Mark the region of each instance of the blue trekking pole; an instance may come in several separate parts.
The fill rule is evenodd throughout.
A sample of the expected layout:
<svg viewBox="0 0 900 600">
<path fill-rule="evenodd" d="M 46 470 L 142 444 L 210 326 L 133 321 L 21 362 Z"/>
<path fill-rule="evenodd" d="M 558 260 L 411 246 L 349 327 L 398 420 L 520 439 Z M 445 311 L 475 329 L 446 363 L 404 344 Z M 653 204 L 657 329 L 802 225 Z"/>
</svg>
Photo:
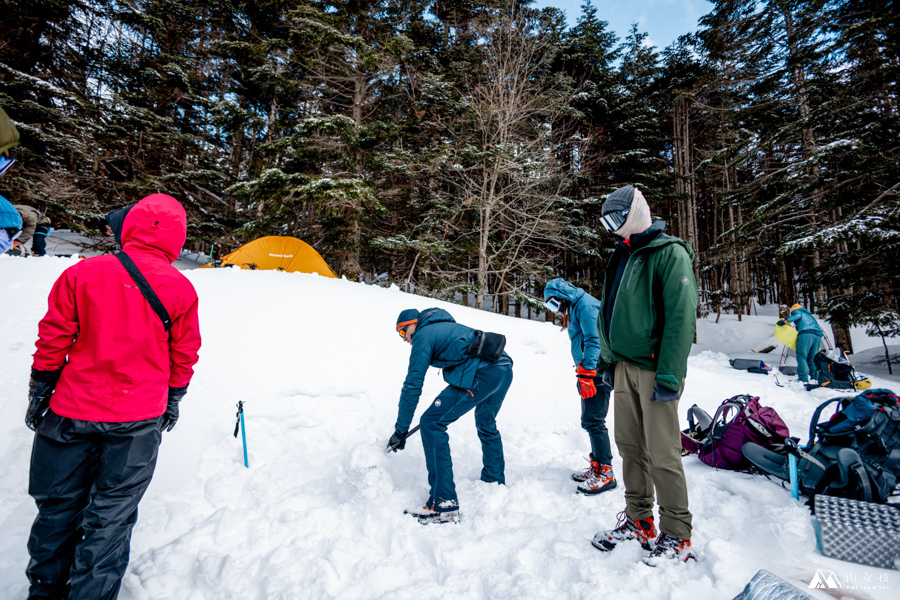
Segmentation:
<svg viewBox="0 0 900 600">
<path fill-rule="evenodd" d="M 244 463 L 246 468 L 249 468 L 246 438 L 245 426 L 243 412 L 243 401 L 239 401 L 237 404 L 238 409 L 237 414 L 237 421 L 235 426 L 234 437 L 236 438 L 238 434 L 239 428 L 242 436 Z"/>
<path fill-rule="evenodd" d="M 794 454 L 788 454 L 789 465 L 789 469 L 791 488 L 791 493 L 794 500 L 799 500 L 798 462 L 798 457 Z"/>
</svg>

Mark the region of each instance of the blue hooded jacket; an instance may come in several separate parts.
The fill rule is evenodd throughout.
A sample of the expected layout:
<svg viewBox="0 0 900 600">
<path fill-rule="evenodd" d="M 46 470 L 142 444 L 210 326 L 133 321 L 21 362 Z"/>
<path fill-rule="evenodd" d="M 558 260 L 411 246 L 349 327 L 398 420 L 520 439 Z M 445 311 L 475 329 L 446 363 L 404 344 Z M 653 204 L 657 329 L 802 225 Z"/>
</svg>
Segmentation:
<svg viewBox="0 0 900 600">
<path fill-rule="evenodd" d="M 569 283 L 560 277 L 548 282 L 543 293 L 545 301 L 552 297 L 556 297 L 570 302 L 568 333 L 571 343 L 571 352 L 576 365 L 580 364 L 584 369 L 593 370 L 597 369 L 600 352 L 600 343 L 598 327 L 598 317 L 601 307 L 601 302 L 583 290 Z"/>
<path fill-rule="evenodd" d="M 0 196 L 0 228 L 10 228 L 18 231 L 22 229 L 22 219 L 20 214 L 8 200 L 2 196 Z"/>
<path fill-rule="evenodd" d="M 792 311 L 790 316 L 784 321 L 791 323 L 797 322 L 795 326 L 798 332 L 805 332 L 814 333 L 821 336 L 825 334 L 824 333 L 811 313 L 804 308 L 800 308 Z"/>
<path fill-rule="evenodd" d="M 414 415 L 421 393 L 424 379 L 430 365 L 443 369 L 443 378 L 448 384 L 467 390 L 472 387 L 481 360 L 468 355 L 466 350 L 476 335 L 476 330 L 457 323 L 449 313 L 440 308 L 431 308 L 420 312 L 412 338 L 412 344 L 407 375 L 402 388 L 399 404 L 398 419 L 394 428 L 400 431 L 407 431 Z"/>
</svg>

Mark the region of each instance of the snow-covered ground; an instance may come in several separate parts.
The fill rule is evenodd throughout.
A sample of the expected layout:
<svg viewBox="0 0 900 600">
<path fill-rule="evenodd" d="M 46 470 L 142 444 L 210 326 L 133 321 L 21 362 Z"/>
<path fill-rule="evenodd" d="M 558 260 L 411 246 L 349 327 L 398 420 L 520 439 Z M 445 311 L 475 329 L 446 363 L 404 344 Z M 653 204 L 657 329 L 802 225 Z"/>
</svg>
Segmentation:
<svg viewBox="0 0 900 600">
<path fill-rule="evenodd" d="M 373 286 L 301 274 L 223 269 L 186 271 L 199 293 L 203 342 L 200 359 L 176 429 L 164 435 L 156 475 L 140 507 L 121 599 L 351 599 L 506 598 L 727 599 L 736 596 L 759 568 L 768 569 L 818 598 L 833 597 L 807 587 L 818 570 L 835 574 L 852 598 L 897 599 L 900 573 L 827 559 L 818 552 L 808 509 L 775 482 L 745 474 L 713 470 L 692 457 L 685 458 L 698 562 L 652 568 L 640 563 L 641 550 L 633 543 L 603 555 L 589 544 L 594 532 L 613 526 L 625 503 L 622 488 L 592 498 L 577 494 L 569 473 L 584 466 L 589 444 L 579 424 L 579 404 L 566 334 L 551 324 L 504 317 Z M 449 428 L 463 521 L 457 525 L 423 527 L 402 512 L 427 499 L 426 474 L 418 436 L 399 454 L 382 452 L 393 427 L 410 348 L 393 331 L 400 309 L 441 305 L 465 325 L 505 333 L 515 363 L 513 384 L 498 418 L 507 460 L 506 487 L 479 482 L 480 448 L 471 413 Z M 0 258 L 0 480 L 0 598 L 25 598 L 26 539 L 36 510 L 26 491 L 32 433 L 23 424 L 33 343 L 52 282 L 77 258 Z M 772 334 L 773 315 L 738 318 L 701 319 L 680 413 L 695 403 L 712 413 L 724 398 L 751 392 L 778 410 L 793 432 L 804 440 L 813 408 L 836 393 L 821 389 L 807 394 L 797 383 L 778 388 L 773 378 L 730 369 L 727 356 L 750 355 Z M 237 401 L 244 400 L 250 468 L 244 468 L 240 439 L 232 437 Z M 445 384 L 435 368 L 428 374 L 419 413 Z M 869 371 L 875 387 L 900 388 L 896 381 Z M 760 359 L 778 365 L 777 349 Z"/>
</svg>

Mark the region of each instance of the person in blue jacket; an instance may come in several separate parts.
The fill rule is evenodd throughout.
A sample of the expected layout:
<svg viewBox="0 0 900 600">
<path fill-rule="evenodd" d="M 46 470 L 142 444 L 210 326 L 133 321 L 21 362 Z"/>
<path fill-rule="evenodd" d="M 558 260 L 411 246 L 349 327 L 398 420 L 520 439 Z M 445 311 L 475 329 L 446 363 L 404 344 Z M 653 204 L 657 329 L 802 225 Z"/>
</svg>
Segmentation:
<svg viewBox="0 0 900 600">
<path fill-rule="evenodd" d="M 600 352 L 600 342 L 597 322 L 601 304 L 599 300 L 561 278 L 557 278 L 548 282 L 544 290 L 545 306 L 562 315 L 563 327 L 567 329 L 571 344 L 571 352 L 576 368 L 577 388 L 581 398 L 581 426 L 588 434 L 591 446 L 590 464 L 586 469 L 573 473 L 572 478 L 578 482 L 577 491 L 589 495 L 593 495 L 614 489 L 617 485 L 611 465 L 612 455 L 608 430 L 605 421 L 608 411 L 612 387 L 611 374 L 605 382 L 602 372 L 598 377 L 597 368 Z"/>
<path fill-rule="evenodd" d="M 496 417 L 512 381 L 512 359 L 500 348 L 497 354 L 489 358 L 477 358 L 473 349 L 482 338 L 480 332 L 455 322 L 452 316 L 443 309 L 431 308 L 420 312 L 414 308 L 401 311 L 395 327 L 404 340 L 412 346 L 407 374 L 402 388 L 395 430 L 387 446 L 394 451 L 402 450 L 420 397 L 425 376 L 429 366 L 440 368 L 448 385 L 422 414 L 419 424 L 428 475 L 429 497 L 423 508 L 405 511 L 425 523 L 457 522 L 459 518 L 459 504 L 454 482 L 447 427 L 469 411 L 475 409 L 475 422 L 483 453 L 482 482 L 505 484 L 505 465 L 501 437 L 496 425 Z"/>
<path fill-rule="evenodd" d="M 791 308 L 791 315 L 785 319 L 779 319 L 777 324 L 793 323 L 798 332 L 796 347 L 796 357 L 798 365 L 798 377 L 801 382 L 808 383 L 810 379 L 817 379 L 818 375 L 814 359 L 820 348 L 822 338 L 824 334 L 813 315 L 799 304 L 794 304 Z"/>
<path fill-rule="evenodd" d="M 0 195 L 0 254 L 4 253 L 11 248 L 18 234 L 22 228 L 22 220 L 21 216 L 14 206 L 4 197 Z"/>
</svg>

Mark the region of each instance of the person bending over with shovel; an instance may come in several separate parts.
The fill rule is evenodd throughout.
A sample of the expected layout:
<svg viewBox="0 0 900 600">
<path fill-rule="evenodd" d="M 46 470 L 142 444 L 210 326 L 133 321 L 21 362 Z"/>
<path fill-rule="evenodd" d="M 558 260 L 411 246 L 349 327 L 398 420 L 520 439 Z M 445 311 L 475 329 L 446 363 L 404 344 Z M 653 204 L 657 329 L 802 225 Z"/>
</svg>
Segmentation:
<svg viewBox="0 0 900 600">
<path fill-rule="evenodd" d="M 478 331 L 458 323 L 444 309 L 432 308 L 420 312 L 414 308 L 401 311 L 395 327 L 404 341 L 412 345 L 407 375 L 402 388 L 395 430 L 386 448 L 395 452 L 404 449 L 410 426 L 420 397 L 425 376 L 430 365 L 440 368 L 448 385 L 421 416 L 419 424 L 428 475 L 429 496 L 423 508 L 406 510 L 406 514 L 417 517 L 422 524 L 455 522 L 459 521 L 459 505 L 453 475 L 447 427 L 474 408 L 477 432 L 482 445 L 483 459 L 482 482 L 505 484 L 505 465 L 501 438 L 496 426 L 496 417 L 512 381 L 512 359 L 504 352 L 505 338 L 498 334 Z"/>
</svg>

